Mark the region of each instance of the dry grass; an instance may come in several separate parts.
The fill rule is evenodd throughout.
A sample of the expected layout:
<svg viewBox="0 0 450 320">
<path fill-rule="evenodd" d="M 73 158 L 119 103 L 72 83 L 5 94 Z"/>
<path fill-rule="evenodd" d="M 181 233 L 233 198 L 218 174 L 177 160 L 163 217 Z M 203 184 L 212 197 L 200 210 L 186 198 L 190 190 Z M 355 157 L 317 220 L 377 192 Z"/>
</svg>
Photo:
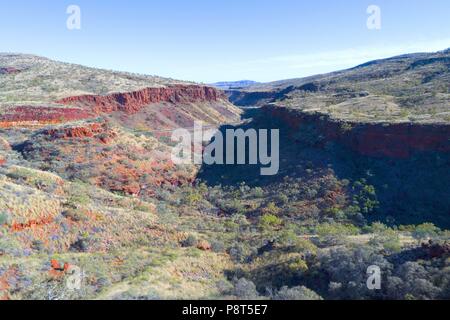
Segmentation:
<svg viewBox="0 0 450 320">
<path fill-rule="evenodd" d="M 19 104 L 48 103 L 65 97 L 88 94 L 106 94 L 114 92 L 124 92 L 133 91 L 147 87 L 161 87 L 169 84 L 186 83 L 181 81 L 153 76 L 142 75 L 90 68 L 68 63 L 63 63 L 32 55 L 10 54 L 0 54 L 0 67 L 15 67 L 19 72 L 0 76 L 0 103 Z"/>
<path fill-rule="evenodd" d="M 148 255 L 152 257 L 152 263 L 141 273 L 137 276 L 124 282 L 118 283 L 101 294 L 98 299 L 110 299 L 120 297 L 144 297 L 152 299 L 206 299 L 221 296 L 217 284 L 220 281 L 225 281 L 224 271 L 232 267 L 231 261 L 227 255 L 221 255 L 209 252 L 204 252 L 194 248 L 187 249 L 178 249 L 162 252 L 154 252 Z"/>
<path fill-rule="evenodd" d="M 60 213 L 62 209 L 61 199 L 54 195 L 51 195 L 25 185 L 20 185 L 13 182 L 3 176 L 0 176 L 0 207 L 2 211 L 8 212 L 12 215 L 12 219 L 11 223 L 26 223 L 31 220 L 36 220 L 50 217 L 54 217 Z"/>
</svg>

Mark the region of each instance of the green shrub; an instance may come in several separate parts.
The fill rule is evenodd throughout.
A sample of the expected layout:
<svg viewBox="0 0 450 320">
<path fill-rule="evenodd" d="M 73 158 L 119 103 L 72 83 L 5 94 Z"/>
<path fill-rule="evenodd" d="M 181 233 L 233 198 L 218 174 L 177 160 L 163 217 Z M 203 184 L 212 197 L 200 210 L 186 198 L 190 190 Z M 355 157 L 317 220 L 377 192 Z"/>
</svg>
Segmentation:
<svg viewBox="0 0 450 320">
<path fill-rule="evenodd" d="M 374 238 L 370 240 L 369 244 L 374 245 L 378 245 L 382 247 L 386 252 L 396 253 L 401 251 L 402 247 L 398 231 L 389 228 L 385 226 L 385 229 L 382 229 L 384 225 L 380 223 L 376 223 L 374 231 L 376 234 Z"/>
<path fill-rule="evenodd" d="M 337 244 L 344 240 L 346 236 L 355 235 L 359 234 L 360 230 L 356 226 L 347 224 L 333 223 L 324 223 L 316 226 L 316 232 L 318 236 L 320 241 L 329 244 L 327 245 Z"/>
<path fill-rule="evenodd" d="M 233 261 L 241 263 L 247 260 L 251 255 L 256 253 L 256 248 L 250 246 L 242 242 L 234 242 L 230 249 L 229 250 L 229 254 Z"/>
<path fill-rule="evenodd" d="M 441 230 L 432 223 L 424 223 L 415 227 L 415 229 L 412 233 L 413 237 L 420 240 L 425 238 L 437 236 L 440 231 Z"/>
<path fill-rule="evenodd" d="M 242 279 L 237 280 L 234 285 L 234 295 L 240 299 L 247 300 L 251 300 L 256 299 L 259 297 L 259 293 L 257 292 L 255 284 L 251 281 L 244 278 L 240 278 Z"/>
<path fill-rule="evenodd" d="M 352 225 L 343 224 L 337 223 L 324 223 L 322 224 L 321 224 L 316 227 L 316 231 L 319 236 L 340 235 L 356 235 L 359 233 L 359 229 L 356 226 Z"/>
<path fill-rule="evenodd" d="M 196 236 L 192 235 L 190 235 L 182 242 L 182 246 L 185 247 L 193 247 L 197 245 L 198 244 L 198 240 Z"/>
<path fill-rule="evenodd" d="M 283 206 L 287 204 L 289 202 L 289 198 L 284 194 L 281 194 L 276 197 L 276 202 L 279 206 Z"/>
<path fill-rule="evenodd" d="M 185 196 L 184 201 L 187 205 L 191 206 L 196 204 L 200 202 L 203 198 L 201 194 L 197 192 L 193 191 L 191 191 Z"/>
<path fill-rule="evenodd" d="M 310 240 L 302 239 L 297 239 L 295 242 L 295 249 L 298 253 L 299 252 L 307 254 L 316 254 L 318 250 L 317 246 L 313 244 Z"/>
<path fill-rule="evenodd" d="M 371 185 L 369 185 L 365 179 L 361 179 L 360 181 L 356 181 L 353 186 L 352 189 L 354 193 L 353 200 L 359 205 L 361 212 L 367 214 L 373 211 L 379 206 L 379 202 L 377 198 L 375 187 Z"/>
<path fill-rule="evenodd" d="M 210 242 L 212 251 L 217 253 L 221 253 L 225 251 L 225 245 L 222 241 L 216 240 L 214 240 Z"/>
<path fill-rule="evenodd" d="M 251 196 L 253 196 L 255 198 L 263 198 L 264 196 L 264 191 L 263 189 L 259 187 L 254 187 L 256 188 L 253 188 L 251 192 Z"/>
<path fill-rule="evenodd" d="M 389 228 L 389 227 L 384 224 L 380 222 L 375 222 L 371 224 L 371 225 L 367 227 L 368 232 L 375 233 L 383 233 L 390 229 Z"/>
<path fill-rule="evenodd" d="M 68 208 L 68 209 L 62 212 L 62 216 L 75 222 L 83 221 L 87 221 L 87 216 L 83 214 L 80 210 L 71 208 Z"/>
<path fill-rule="evenodd" d="M 283 222 L 280 218 L 272 214 L 264 214 L 260 219 L 260 220 L 259 224 L 262 229 L 272 228 L 275 227 L 280 226 Z"/>
<path fill-rule="evenodd" d="M 390 237 L 385 240 L 383 244 L 383 247 L 387 252 L 396 253 L 400 252 L 402 250 L 402 246 L 399 237 Z"/>
<path fill-rule="evenodd" d="M 43 241 L 39 240 L 34 240 L 32 243 L 32 249 L 37 251 L 40 252 L 44 250 L 44 245 Z"/>
<path fill-rule="evenodd" d="M 274 202 L 269 202 L 271 203 L 268 203 L 266 207 L 265 207 L 261 210 L 264 215 L 276 215 L 281 211 L 280 208 L 278 208 Z"/>
<path fill-rule="evenodd" d="M 244 205 L 241 200 L 235 199 L 231 199 L 229 200 L 223 201 L 218 205 L 221 209 L 229 214 L 244 214 L 246 210 Z"/>
<path fill-rule="evenodd" d="M 277 292 L 273 298 L 275 300 L 323 300 L 317 293 L 303 286 L 294 287 L 289 289 L 286 285 Z"/>
<path fill-rule="evenodd" d="M 9 213 L 3 212 L 4 213 L 0 213 L 0 226 L 7 225 L 11 223 L 11 217 Z"/>
</svg>

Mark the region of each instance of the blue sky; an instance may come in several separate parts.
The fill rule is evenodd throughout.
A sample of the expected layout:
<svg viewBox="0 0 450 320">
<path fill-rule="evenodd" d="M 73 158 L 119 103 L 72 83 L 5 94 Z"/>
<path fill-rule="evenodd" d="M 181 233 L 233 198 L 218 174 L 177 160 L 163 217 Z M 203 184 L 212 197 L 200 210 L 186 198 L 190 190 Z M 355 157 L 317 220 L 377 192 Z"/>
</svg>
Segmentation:
<svg viewBox="0 0 450 320">
<path fill-rule="evenodd" d="M 0 0 L 0 52 L 32 53 L 63 61 L 103 68 L 164 76 L 201 82 L 209 82 L 247 79 L 267 81 L 299 77 L 346 68 L 370 60 L 410 52 L 439 50 L 450 47 L 450 1 L 446 0 L 317 0 L 313 1 L 289 0 L 132 0 L 125 1 L 113 0 L 39 0 Z M 71 3 L 81 8 L 81 30 L 68 30 L 66 26 L 66 9 Z M 381 30 L 369 30 L 366 25 L 368 15 L 366 11 L 370 4 L 378 5 L 381 10 Z"/>
</svg>

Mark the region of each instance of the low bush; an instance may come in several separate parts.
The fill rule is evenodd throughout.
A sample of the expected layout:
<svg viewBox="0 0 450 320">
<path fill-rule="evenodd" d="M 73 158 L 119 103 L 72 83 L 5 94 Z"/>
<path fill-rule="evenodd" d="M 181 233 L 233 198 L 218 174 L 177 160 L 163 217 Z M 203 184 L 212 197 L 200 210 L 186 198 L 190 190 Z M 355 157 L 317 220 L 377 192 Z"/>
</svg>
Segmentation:
<svg viewBox="0 0 450 320">
<path fill-rule="evenodd" d="M 189 235 L 186 239 L 182 241 L 182 246 L 185 247 L 193 247 L 197 246 L 198 242 L 198 241 L 197 237 L 193 235 Z"/>
<path fill-rule="evenodd" d="M 253 300 L 258 298 L 259 294 L 254 283 L 251 281 L 244 278 L 235 281 L 234 286 L 234 295 L 240 299 L 247 300 Z"/>
<path fill-rule="evenodd" d="M 273 299 L 276 300 L 324 300 L 317 293 L 303 286 L 294 287 L 292 288 L 288 288 L 287 286 L 284 286 L 274 295 Z"/>
</svg>

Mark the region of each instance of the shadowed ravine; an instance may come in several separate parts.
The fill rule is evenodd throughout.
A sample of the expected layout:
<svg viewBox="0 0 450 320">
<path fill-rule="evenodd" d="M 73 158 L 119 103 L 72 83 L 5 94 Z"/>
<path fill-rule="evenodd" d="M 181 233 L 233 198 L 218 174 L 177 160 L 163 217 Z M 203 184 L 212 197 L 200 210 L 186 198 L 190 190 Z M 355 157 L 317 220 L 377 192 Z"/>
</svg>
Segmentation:
<svg viewBox="0 0 450 320">
<path fill-rule="evenodd" d="M 450 173 L 448 169 L 450 165 L 450 157 L 448 153 L 432 152 L 415 152 L 411 157 L 404 159 L 399 159 L 384 157 L 374 157 L 361 155 L 338 143 L 331 141 L 325 142 L 319 141 L 322 137 L 313 124 L 301 126 L 300 130 L 294 131 L 281 121 L 266 115 L 262 109 L 246 109 L 243 115 L 243 119 L 253 119 L 249 122 L 237 127 L 223 126 L 219 129 L 225 135 L 225 129 L 280 129 L 280 168 L 278 174 L 273 176 L 260 176 L 261 165 L 203 165 L 197 176 L 197 180 L 206 182 L 210 186 L 218 185 L 229 186 L 237 185 L 243 182 L 250 186 L 267 186 L 274 185 L 282 181 L 287 177 L 307 179 L 309 175 L 320 175 L 330 169 L 339 180 L 348 180 L 350 184 L 363 179 L 375 187 L 376 195 L 379 205 L 374 211 L 365 217 L 370 221 L 382 221 L 388 224 L 417 224 L 430 221 L 441 227 L 449 227 L 450 199 L 447 194 L 449 189 Z"/>
</svg>

